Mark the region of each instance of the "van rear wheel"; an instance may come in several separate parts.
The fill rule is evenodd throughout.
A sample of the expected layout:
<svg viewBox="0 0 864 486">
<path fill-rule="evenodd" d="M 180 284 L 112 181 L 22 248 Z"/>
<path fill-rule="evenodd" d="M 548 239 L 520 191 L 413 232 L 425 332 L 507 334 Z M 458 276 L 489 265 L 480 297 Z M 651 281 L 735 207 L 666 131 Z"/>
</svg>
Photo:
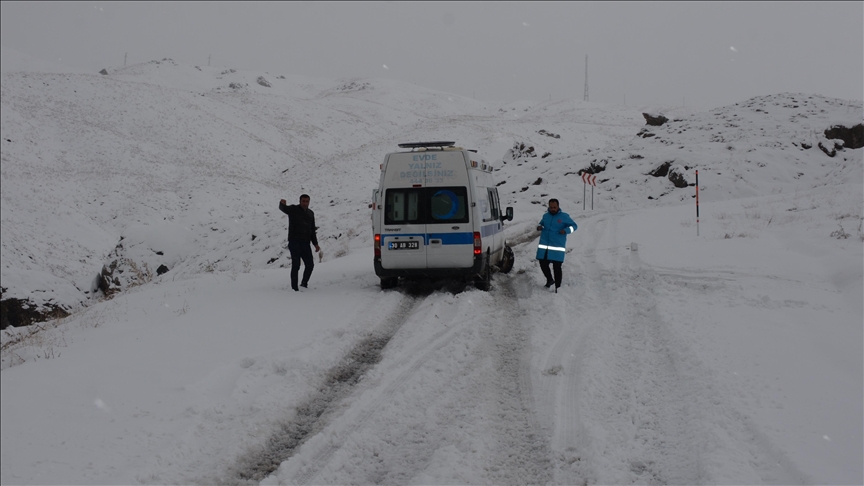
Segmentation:
<svg viewBox="0 0 864 486">
<path fill-rule="evenodd" d="M 388 289 L 396 287 L 398 284 L 398 277 L 380 277 L 380 285 L 381 289 Z"/>
<path fill-rule="evenodd" d="M 474 286 L 479 290 L 486 291 L 490 290 L 491 286 L 491 274 L 492 272 L 490 262 L 491 257 L 488 249 L 487 248 L 485 263 L 484 268 L 481 274 L 476 277 L 474 281 Z"/>
</svg>

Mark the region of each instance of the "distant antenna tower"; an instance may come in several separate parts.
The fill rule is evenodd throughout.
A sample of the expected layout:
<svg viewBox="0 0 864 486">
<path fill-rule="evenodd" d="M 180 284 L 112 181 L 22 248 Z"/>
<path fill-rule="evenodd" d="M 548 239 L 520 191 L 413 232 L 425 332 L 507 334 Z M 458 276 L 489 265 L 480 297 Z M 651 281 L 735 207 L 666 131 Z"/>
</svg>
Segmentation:
<svg viewBox="0 0 864 486">
<path fill-rule="evenodd" d="M 589 101 L 588 80 L 588 57 L 586 54 L 585 59 L 585 72 L 584 93 L 584 98 L 583 96 L 584 101 Z"/>
</svg>

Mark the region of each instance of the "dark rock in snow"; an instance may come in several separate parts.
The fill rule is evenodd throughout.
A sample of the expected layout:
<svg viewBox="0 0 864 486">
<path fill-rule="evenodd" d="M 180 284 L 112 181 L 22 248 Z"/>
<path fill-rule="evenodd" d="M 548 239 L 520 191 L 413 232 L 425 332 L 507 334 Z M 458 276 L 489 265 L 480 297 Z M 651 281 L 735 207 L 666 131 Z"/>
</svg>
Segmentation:
<svg viewBox="0 0 864 486">
<path fill-rule="evenodd" d="M 169 268 L 163 264 L 159 264 L 161 265 L 157 268 L 157 275 L 161 275 L 168 272 L 169 270 Z"/>
<path fill-rule="evenodd" d="M 512 160 L 518 160 L 524 158 L 532 157 L 536 157 L 535 148 L 532 146 L 527 146 L 523 143 L 516 143 L 513 148 L 511 148 L 509 152 Z"/>
<path fill-rule="evenodd" d="M 67 317 L 69 313 L 61 307 L 50 304 L 43 305 L 41 310 L 38 306 L 28 300 L 24 300 L 15 298 L 0 301 L 0 329 L 5 329 L 8 327 L 19 327 L 28 326 L 34 323 L 43 322 L 52 319 Z"/>
<path fill-rule="evenodd" d="M 843 140 L 845 148 L 856 149 L 864 147 L 864 124 L 859 124 L 850 128 L 840 125 L 833 126 L 825 130 L 824 134 L 826 138 Z"/>
<path fill-rule="evenodd" d="M 644 128 L 636 135 L 644 138 L 648 138 L 656 136 L 655 134 Z"/>
<path fill-rule="evenodd" d="M 668 179 L 678 188 L 686 188 L 689 184 L 680 168 L 676 167 L 670 170 L 668 174 Z"/>
<path fill-rule="evenodd" d="M 664 177 L 668 176 L 669 170 L 672 164 L 671 160 L 662 164 L 657 168 L 647 174 L 656 177 Z"/>
<path fill-rule="evenodd" d="M 105 298 L 110 299 L 113 295 L 122 291 L 122 284 L 120 281 L 119 277 L 114 275 L 114 272 L 123 273 L 122 269 L 118 268 L 119 262 L 118 260 L 114 260 L 110 265 L 104 265 L 97 281 L 97 288 L 102 291 Z"/>
<path fill-rule="evenodd" d="M 834 157 L 836 154 L 836 144 L 835 146 L 830 148 L 826 147 L 821 141 L 818 144 L 818 146 L 824 153 L 830 157 Z"/>
<path fill-rule="evenodd" d="M 654 115 L 646 113 L 643 113 L 643 117 L 645 118 L 648 125 L 655 126 L 661 126 L 667 122 L 669 118 L 667 118 L 661 114 Z"/>
</svg>

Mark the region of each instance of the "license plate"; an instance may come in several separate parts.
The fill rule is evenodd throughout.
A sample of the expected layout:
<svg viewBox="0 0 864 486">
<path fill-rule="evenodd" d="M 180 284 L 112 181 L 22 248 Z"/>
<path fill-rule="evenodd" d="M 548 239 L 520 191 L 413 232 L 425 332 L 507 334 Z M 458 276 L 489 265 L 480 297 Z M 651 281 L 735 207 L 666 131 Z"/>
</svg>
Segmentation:
<svg viewBox="0 0 864 486">
<path fill-rule="evenodd" d="M 388 250 L 414 249 L 420 249 L 419 241 L 392 241 L 388 243 Z"/>
</svg>

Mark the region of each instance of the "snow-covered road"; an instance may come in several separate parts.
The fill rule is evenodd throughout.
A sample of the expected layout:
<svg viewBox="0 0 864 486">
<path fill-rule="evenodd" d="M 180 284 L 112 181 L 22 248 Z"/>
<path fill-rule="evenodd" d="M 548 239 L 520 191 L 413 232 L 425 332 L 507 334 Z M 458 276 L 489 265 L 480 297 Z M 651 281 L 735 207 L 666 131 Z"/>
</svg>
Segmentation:
<svg viewBox="0 0 864 486">
<path fill-rule="evenodd" d="M 618 237 L 624 213 L 609 213 L 586 220 L 584 238 L 575 238 L 565 265 L 565 285 L 557 295 L 542 287 L 530 242 L 517 246 L 517 265 L 510 275 L 496 275 L 492 292 L 480 293 L 469 286 L 463 294 L 408 286 L 385 293 L 373 320 L 369 339 L 361 342 L 362 354 L 380 354 L 380 361 L 372 369 L 361 359 L 342 360 L 366 371 L 347 395 L 329 401 L 320 422 L 265 484 L 596 484 L 801 484 L 809 480 L 753 422 L 741 408 L 742 391 L 729 389 L 692 346 L 699 341 L 686 313 L 670 312 L 660 301 L 672 291 L 694 308 L 709 306 L 724 283 L 718 275 L 701 277 L 659 270 L 641 261 L 637 245 Z"/>
<path fill-rule="evenodd" d="M 305 484 L 383 483 L 390 484 L 421 483 L 469 484 L 484 483 L 546 483 L 552 481 L 547 430 L 542 429 L 535 410 L 530 365 L 530 321 L 521 309 L 511 283 L 505 277 L 491 294 L 468 288 L 468 292 L 455 294 L 438 290 L 414 303 L 410 285 L 402 301 L 409 312 L 384 350 L 381 362 L 362 379 L 352 400 L 343 406 L 342 414 L 282 466 L 276 475 L 279 482 Z"/>
<path fill-rule="evenodd" d="M 573 465 L 559 465 L 556 484 L 600 483 L 605 484 L 700 484 L 704 483 L 745 484 L 768 483 L 795 484 L 804 482 L 803 475 L 778 455 L 772 444 L 754 435 L 752 425 L 728 398 L 729 394 L 691 348 L 693 328 L 679 318 L 680 312 L 665 313 L 656 296 L 671 285 L 653 269 L 640 260 L 637 242 L 623 241 L 618 237 L 622 214 L 609 214 L 589 220 L 590 236 L 577 240 L 570 257 L 572 272 L 579 275 L 575 298 L 568 300 L 562 327 L 567 330 L 553 337 L 561 344 L 552 347 L 543 368 L 561 367 L 560 379 L 555 388 L 558 393 L 555 434 L 556 453 L 564 455 Z M 710 293 L 698 292 L 685 298 L 689 306 L 702 307 L 712 298 Z M 730 459 L 728 447 L 738 451 Z"/>
<path fill-rule="evenodd" d="M 99 484 L 431 484 L 802 484 L 854 476 L 856 433 L 853 375 L 842 371 L 856 346 L 855 328 L 808 334 L 809 318 L 829 306 L 854 317 L 854 290 L 820 278 L 800 279 L 800 267 L 768 274 L 758 268 L 766 259 L 736 265 L 736 256 L 706 245 L 691 251 L 680 245 L 672 258 L 659 248 L 662 235 L 641 229 L 639 220 L 663 222 L 648 211 L 605 212 L 581 218 L 564 266 L 565 284 L 558 295 L 543 287 L 531 233 L 514 224 L 516 265 L 509 275 L 495 275 L 490 293 L 459 285 L 408 285 L 382 292 L 369 268 L 369 253 L 361 251 L 318 265 L 309 292 L 289 292 L 286 270 L 254 270 L 229 276 L 211 274 L 136 290 L 97 305 L 44 337 L 64 340 L 58 357 L 4 370 L 4 436 L 18 447 L 4 450 L 4 478 L 52 483 L 61 480 Z M 8 393 L 24 385 L 83 405 L 97 397 L 90 413 L 41 395 Z M 776 318 L 791 308 L 805 320 Z M 711 252 L 711 266 L 691 263 Z M 50 420 L 47 429 L 33 429 L 33 421 Z M 850 383 L 844 398 L 833 383 Z M 810 388 L 797 387 L 801 368 Z M 836 350 L 828 361 L 819 349 Z M 87 386 L 75 388 L 83 375 Z"/>
<path fill-rule="evenodd" d="M 62 305 L 69 317 L 3 331 L 0 478 L 8 484 L 862 484 L 864 414 L 862 152 L 826 135 L 828 126 L 860 124 L 861 102 L 800 93 L 769 94 L 705 112 L 685 107 L 607 105 L 572 99 L 486 103 L 386 80 L 322 80 L 183 65 L 166 59 L 102 74 L 2 73 L 2 299 L 27 299 L 25 306 Z M 490 293 L 461 285 L 407 285 L 383 292 L 373 271 L 369 202 L 384 155 L 402 141 L 449 140 L 480 151 L 492 164 L 502 205 L 515 210 L 504 231 L 517 256 L 512 273 L 494 276 Z M 276 202 L 311 193 L 322 249 L 308 291 L 290 291 L 285 219 Z M 533 230 L 551 197 L 580 225 L 569 239 L 561 293 L 549 292 L 534 257 L 538 235 Z M 702 227 L 697 231 L 693 201 L 696 169 L 701 171 Z M 590 210 L 583 205 L 583 171 L 598 175 Z M 105 267 L 117 292 L 110 300 L 95 285 Z M 661 112 L 671 120 L 660 127 L 646 126 L 644 114 Z M 262 75 L 274 81 L 269 88 L 255 82 Z"/>
</svg>

